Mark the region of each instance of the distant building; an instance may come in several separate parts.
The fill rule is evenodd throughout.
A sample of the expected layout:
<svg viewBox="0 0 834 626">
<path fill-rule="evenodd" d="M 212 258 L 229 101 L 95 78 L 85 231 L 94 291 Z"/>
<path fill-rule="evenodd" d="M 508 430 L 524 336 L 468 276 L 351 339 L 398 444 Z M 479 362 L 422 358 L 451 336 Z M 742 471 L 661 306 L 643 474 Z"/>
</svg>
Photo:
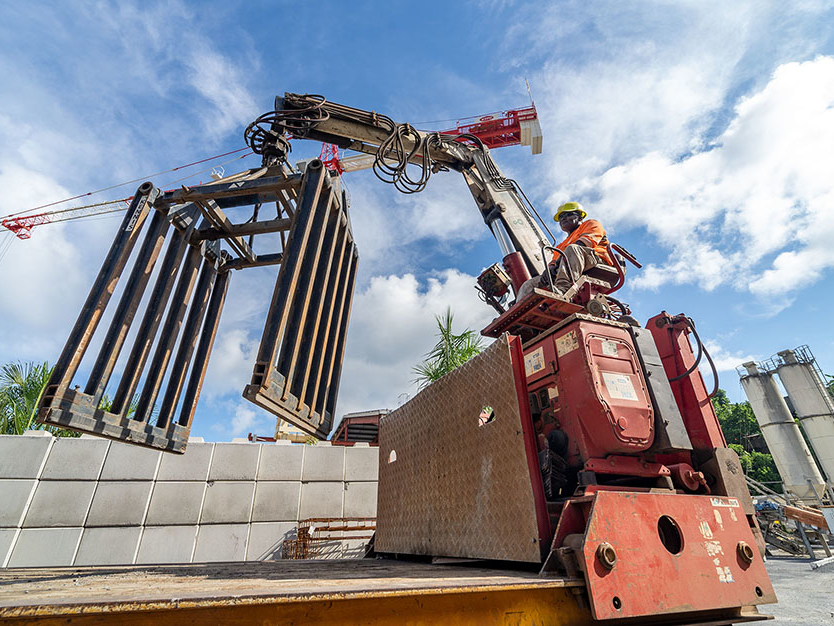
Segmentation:
<svg viewBox="0 0 834 626">
<path fill-rule="evenodd" d="M 357 412 L 345 414 L 330 439 L 333 444 L 344 445 L 352 445 L 358 442 L 365 442 L 376 447 L 379 443 L 379 420 L 389 413 L 389 409 L 377 409 L 372 411 Z"/>
</svg>

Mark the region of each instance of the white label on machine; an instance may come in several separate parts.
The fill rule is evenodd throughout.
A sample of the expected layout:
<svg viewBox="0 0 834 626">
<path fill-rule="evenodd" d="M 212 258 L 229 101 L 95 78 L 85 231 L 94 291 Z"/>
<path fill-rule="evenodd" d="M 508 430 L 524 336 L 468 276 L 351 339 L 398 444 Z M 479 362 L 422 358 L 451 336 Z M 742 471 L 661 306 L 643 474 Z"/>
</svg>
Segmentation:
<svg viewBox="0 0 834 626">
<path fill-rule="evenodd" d="M 545 365 L 543 348 L 541 347 L 529 354 L 525 355 L 524 360 L 526 377 L 529 377 L 543 369 Z"/>
<path fill-rule="evenodd" d="M 734 498 L 724 498 L 712 497 L 711 502 L 712 506 L 717 507 L 740 507 L 740 504 L 738 500 Z"/>
<path fill-rule="evenodd" d="M 558 356 L 560 357 L 578 348 L 579 346 L 575 330 L 571 331 L 560 337 L 556 338 L 555 342 Z"/>
<path fill-rule="evenodd" d="M 601 343 L 601 350 L 604 355 L 613 356 L 617 356 L 618 352 L 617 347 L 617 343 L 613 341 L 607 340 L 603 340 Z"/>
<path fill-rule="evenodd" d="M 605 372 L 601 372 L 604 383 L 609 394 L 612 399 L 618 399 L 634 401 L 639 401 L 632 382 L 630 376 L 623 374 Z"/>
</svg>

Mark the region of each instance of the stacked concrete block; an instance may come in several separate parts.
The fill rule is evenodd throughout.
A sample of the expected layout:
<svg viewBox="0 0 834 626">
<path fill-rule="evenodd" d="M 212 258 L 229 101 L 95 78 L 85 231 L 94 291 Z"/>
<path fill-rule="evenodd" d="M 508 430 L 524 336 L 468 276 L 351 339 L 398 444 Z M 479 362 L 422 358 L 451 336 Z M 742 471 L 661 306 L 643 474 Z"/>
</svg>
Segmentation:
<svg viewBox="0 0 834 626">
<path fill-rule="evenodd" d="M 296 538 L 299 519 L 375 516 L 378 449 L 362 444 L 346 448 L 325 443 L 309 446 L 279 442 L 272 444 L 190 442 L 184 455 L 175 455 L 97 438 L 57 439 L 46 433 L 28 436 L 0 436 L 0 567 L 174 563 L 280 559 L 284 540 Z M 337 537 L 325 547 L 325 557 L 361 556 L 366 540 Z"/>
<path fill-rule="evenodd" d="M 198 531 L 207 490 L 209 473 L 215 449 L 214 443 L 190 442 L 183 455 L 160 453 L 160 459 L 144 523 L 144 527 L 136 557 L 136 564 L 182 563 L 193 561 Z"/>
</svg>

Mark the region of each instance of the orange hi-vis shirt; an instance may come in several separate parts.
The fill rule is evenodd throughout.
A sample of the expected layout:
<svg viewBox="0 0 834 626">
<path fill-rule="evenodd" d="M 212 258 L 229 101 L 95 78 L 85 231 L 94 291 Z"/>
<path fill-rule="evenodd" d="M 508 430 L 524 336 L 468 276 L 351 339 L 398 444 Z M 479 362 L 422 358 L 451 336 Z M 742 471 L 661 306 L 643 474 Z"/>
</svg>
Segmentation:
<svg viewBox="0 0 834 626">
<path fill-rule="evenodd" d="M 595 252 L 598 257 L 606 264 L 613 265 L 607 250 L 608 241 L 605 230 L 599 221 L 593 219 L 589 219 L 584 221 L 560 243 L 556 247 L 562 251 L 569 245 L 580 242 Z M 556 261 L 560 256 L 557 252 L 553 252 L 553 260 Z"/>
</svg>

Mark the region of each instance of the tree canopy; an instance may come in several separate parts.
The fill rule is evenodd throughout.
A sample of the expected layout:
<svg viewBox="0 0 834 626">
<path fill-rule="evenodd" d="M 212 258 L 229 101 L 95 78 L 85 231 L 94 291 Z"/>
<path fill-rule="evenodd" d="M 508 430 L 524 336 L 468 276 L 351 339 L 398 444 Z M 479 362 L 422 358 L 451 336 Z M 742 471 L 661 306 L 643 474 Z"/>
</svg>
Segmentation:
<svg viewBox="0 0 834 626">
<path fill-rule="evenodd" d="M 438 328 L 437 335 L 439 339 L 437 343 L 431 351 L 427 353 L 424 361 L 412 369 L 416 376 L 415 380 L 422 389 L 464 363 L 481 352 L 483 348 L 482 338 L 474 331 L 470 329 L 466 329 L 459 334 L 455 334 L 452 329 L 453 317 L 451 309 L 447 307 L 446 312 L 442 315 L 435 316 Z"/>
<path fill-rule="evenodd" d="M 11 362 L 0 366 L 0 434 L 20 435 L 29 430 L 44 429 L 58 436 L 78 437 L 80 433 L 56 427 L 40 424 L 35 420 L 38 401 L 50 377 L 52 369 L 47 362 L 40 363 L 30 362 Z"/>
<path fill-rule="evenodd" d="M 718 418 L 727 443 L 739 456 L 742 467 L 745 473 L 756 481 L 767 483 L 779 482 L 781 479 L 771 455 L 753 450 L 749 440 L 752 435 L 760 435 L 761 431 L 749 402 L 731 403 L 724 389 L 719 389 L 712 399 L 713 407 Z M 770 485 L 775 491 L 781 491 L 781 487 L 777 485 Z"/>
</svg>

